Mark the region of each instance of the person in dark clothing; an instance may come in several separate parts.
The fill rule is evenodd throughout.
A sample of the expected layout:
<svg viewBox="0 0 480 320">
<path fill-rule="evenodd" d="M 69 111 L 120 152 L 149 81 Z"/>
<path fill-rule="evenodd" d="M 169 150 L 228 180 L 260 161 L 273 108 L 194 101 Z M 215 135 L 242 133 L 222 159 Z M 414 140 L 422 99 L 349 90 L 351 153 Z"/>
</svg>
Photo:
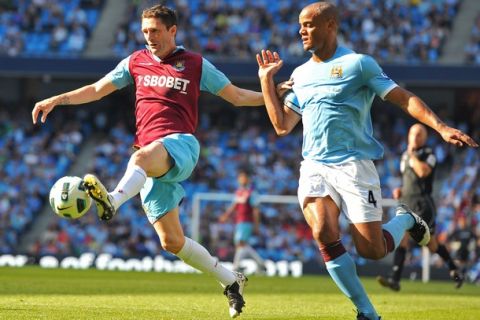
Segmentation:
<svg viewBox="0 0 480 320">
<path fill-rule="evenodd" d="M 475 234 L 466 216 L 461 214 L 456 221 L 457 225 L 454 231 L 450 238 L 452 242 L 458 242 L 458 248 L 455 255 L 460 266 L 464 271 L 467 267 L 471 257 L 472 247 L 474 247 L 477 239 Z"/>
<path fill-rule="evenodd" d="M 460 288 L 464 282 L 464 277 L 451 257 L 445 245 L 439 243 L 435 235 L 435 224 L 436 210 L 434 202 L 431 195 L 436 164 L 436 158 L 431 148 L 425 145 L 427 138 L 427 128 L 421 124 L 415 124 L 409 129 L 407 150 L 402 155 L 400 166 L 400 170 L 402 175 L 402 187 L 394 189 L 393 194 L 394 198 L 407 205 L 427 222 L 430 228 L 431 238 L 427 246 L 431 253 L 437 253 L 445 262 L 449 269 L 449 274 L 451 278 L 456 284 L 456 288 Z M 400 281 L 405 261 L 405 257 L 409 246 L 409 237 L 405 236 L 400 245 L 395 251 L 391 275 L 386 278 L 382 276 L 377 277 L 378 282 L 383 286 L 396 291 L 400 291 Z"/>
</svg>

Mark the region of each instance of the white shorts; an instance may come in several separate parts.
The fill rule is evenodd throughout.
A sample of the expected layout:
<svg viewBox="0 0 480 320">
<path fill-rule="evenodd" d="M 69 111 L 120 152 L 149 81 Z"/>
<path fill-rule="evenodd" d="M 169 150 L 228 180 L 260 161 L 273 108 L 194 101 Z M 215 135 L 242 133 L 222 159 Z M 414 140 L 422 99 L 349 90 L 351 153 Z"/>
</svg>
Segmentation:
<svg viewBox="0 0 480 320">
<path fill-rule="evenodd" d="M 298 193 L 299 202 L 302 210 L 306 197 L 321 197 L 330 196 L 334 201 L 349 223 L 357 223 L 378 221 L 382 221 L 382 201 L 379 177 L 372 160 L 365 160 L 349 161 L 338 165 L 322 164 L 309 160 L 305 160 L 301 163 Z"/>
</svg>

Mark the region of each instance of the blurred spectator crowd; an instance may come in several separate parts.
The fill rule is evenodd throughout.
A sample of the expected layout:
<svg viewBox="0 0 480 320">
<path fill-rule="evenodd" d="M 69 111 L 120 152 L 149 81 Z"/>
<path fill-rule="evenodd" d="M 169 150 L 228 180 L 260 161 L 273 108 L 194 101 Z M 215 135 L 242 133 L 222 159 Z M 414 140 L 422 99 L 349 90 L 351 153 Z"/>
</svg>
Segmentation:
<svg viewBox="0 0 480 320">
<path fill-rule="evenodd" d="M 464 49 L 466 62 L 471 64 L 480 65 L 480 13 L 475 17 L 475 22 L 471 30 L 470 39 Z"/>
<path fill-rule="evenodd" d="M 47 200 L 51 185 L 59 178 L 67 173 L 84 139 L 85 133 L 81 129 L 79 120 L 57 122 L 51 121 L 40 128 L 32 126 L 30 114 L 14 109 L 10 109 L 0 104 L 0 253 L 13 253 L 23 239 L 22 235 L 29 231 L 37 215 L 43 207 Z M 27 110 L 23 106 L 20 110 Z"/>
<path fill-rule="evenodd" d="M 0 2 L 0 55 L 17 56 L 33 56 L 78 57 L 85 49 L 90 35 L 96 26 L 103 2 L 103 0 L 70 0 L 66 1 L 54 0 L 7 0 Z"/>
<path fill-rule="evenodd" d="M 284 59 L 298 59 L 305 55 L 298 33 L 298 14 L 303 7 L 312 2 L 307 0 L 294 1 L 244 0 L 214 0 L 210 1 L 194 0 L 170 0 L 165 3 L 177 10 L 179 21 L 177 42 L 189 49 L 201 53 L 210 58 L 225 59 L 232 57 L 251 60 L 262 49 L 267 48 L 278 51 Z M 340 43 L 357 51 L 375 56 L 380 62 L 403 63 L 435 63 L 442 53 L 442 48 L 451 30 L 461 0 L 433 0 L 429 1 L 413 0 L 335 0 L 341 13 Z M 17 56 L 41 56 L 74 57 L 81 55 L 85 51 L 89 39 L 97 24 L 104 5 L 104 0 L 7 0 L 0 2 L 0 55 Z M 112 56 L 125 57 L 145 45 L 140 22 L 141 10 L 159 2 L 150 0 L 129 1 L 129 8 L 125 18 L 112 37 Z M 468 49 L 469 60 L 475 60 L 478 52 L 478 27 L 471 33 L 477 44 Z"/>
<path fill-rule="evenodd" d="M 240 166 L 252 169 L 256 189 L 262 194 L 296 195 L 301 143 L 301 131 L 296 131 L 287 137 L 277 137 L 271 129 L 263 124 L 245 121 L 247 116 L 237 118 L 239 125 L 229 129 L 218 128 L 210 124 L 210 117 L 203 117 L 197 134 L 202 146 L 200 161 L 191 178 L 183 184 L 187 195 L 181 206 L 181 218 L 186 234 L 190 234 L 193 195 L 197 192 L 233 192 L 236 187 L 236 175 Z M 477 173 L 480 166 L 480 157 L 474 149 L 460 150 L 446 144 L 435 134 L 431 134 L 428 143 L 434 148 L 440 164 L 436 188 L 438 195 L 438 214 L 437 233 L 441 240 L 448 241 L 455 257 L 463 259 L 466 266 L 479 268 L 476 278 L 480 273 L 480 180 Z M 123 205 L 114 219 L 108 223 L 100 222 L 93 209 L 79 220 L 54 219 L 40 240 L 30 248 L 30 255 L 77 255 L 84 252 L 108 253 L 118 257 L 135 257 L 163 255 L 167 258 L 173 257 L 162 250 L 157 236 L 145 217 L 138 197 Z M 252 243 L 263 257 L 275 261 L 283 260 L 322 261 L 298 204 L 261 204 L 262 220 L 260 233 L 252 238 Z M 99 175 L 110 190 L 114 188 L 125 170 L 131 152 L 132 134 L 121 122 L 116 122 L 111 128 L 107 135 L 96 143 L 95 156 L 90 165 L 89 171 Z M 399 156 L 406 146 L 406 136 L 410 123 L 399 117 L 391 126 L 393 114 L 384 113 L 374 120 L 377 136 L 385 147 L 385 158 L 376 163 L 381 180 L 383 196 L 390 199 L 392 189 L 400 185 L 399 166 Z M 220 224 L 218 219 L 230 203 L 218 201 L 203 201 L 201 205 L 201 219 L 200 230 L 201 242 L 223 261 L 231 261 L 233 254 L 233 223 Z M 365 264 L 366 260 L 356 255 L 347 227 L 346 221 L 342 220 L 343 242 L 359 264 Z M 421 262 L 421 251 L 417 248 L 408 257 L 408 262 L 418 267 Z M 9 236 L 4 236 L 3 252 L 11 249 Z M 461 230 L 468 230 L 472 235 L 466 240 L 460 238 Z M 46 157 L 56 153 L 52 149 L 43 148 Z M 385 208 L 385 219 L 394 214 L 392 209 Z M 17 183 L 31 182 L 31 178 L 21 178 Z M 442 262 L 435 258 L 431 262 L 440 266 Z M 7 220 L 5 226 L 13 228 L 14 224 Z M 23 148 L 32 148 L 31 143 L 25 142 Z M 3 218 L 15 219 L 11 214 Z M 465 245 L 469 248 L 465 257 Z M 45 191 L 38 196 L 44 198 Z M 1 202 L 9 201 L 10 196 Z M 26 210 L 24 206 L 17 209 Z"/>
<path fill-rule="evenodd" d="M 304 6 L 312 2 L 306 0 L 296 1 L 240 0 L 222 1 L 177 0 L 166 2 L 176 9 L 179 17 L 179 27 L 176 42 L 193 51 L 200 52 L 208 57 L 222 58 L 231 57 L 251 60 L 261 49 L 268 48 L 279 52 L 284 59 L 298 59 L 305 55 L 299 36 L 298 14 Z M 340 43 L 362 53 L 373 55 L 381 62 L 435 63 L 438 59 L 443 46 L 452 27 L 452 23 L 458 10 L 460 0 L 411 1 L 397 0 L 338 0 L 333 2 L 337 4 L 341 14 Z M 135 49 L 143 48 L 145 42 L 141 30 L 140 20 L 141 10 L 154 2 L 148 1 L 139 1 L 131 6 L 128 18 L 117 31 L 113 50 L 118 57 L 125 57 Z"/>
</svg>

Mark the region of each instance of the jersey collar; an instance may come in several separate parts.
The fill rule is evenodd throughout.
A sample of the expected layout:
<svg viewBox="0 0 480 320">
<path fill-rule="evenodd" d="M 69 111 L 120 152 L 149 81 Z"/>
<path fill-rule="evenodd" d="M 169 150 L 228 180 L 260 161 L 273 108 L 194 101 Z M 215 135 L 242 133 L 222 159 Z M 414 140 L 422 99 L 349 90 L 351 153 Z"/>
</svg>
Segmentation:
<svg viewBox="0 0 480 320">
<path fill-rule="evenodd" d="M 145 45 L 145 46 L 150 53 L 152 57 L 155 61 L 160 62 L 163 60 L 159 58 L 159 57 L 151 53 L 150 48 L 148 45 Z M 185 51 L 185 49 L 184 47 L 180 45 L 181 46 L 176 46 L 176 49 L 168 56 L 170 56 L 180 51 Z"/>
</svg>

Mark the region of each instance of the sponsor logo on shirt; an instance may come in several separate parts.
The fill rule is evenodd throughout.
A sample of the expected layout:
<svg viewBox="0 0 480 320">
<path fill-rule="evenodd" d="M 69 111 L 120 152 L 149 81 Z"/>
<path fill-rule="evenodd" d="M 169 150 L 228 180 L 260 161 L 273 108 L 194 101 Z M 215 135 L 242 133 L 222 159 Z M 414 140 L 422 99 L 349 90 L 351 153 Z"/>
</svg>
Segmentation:
<svg viewBox="0 0 480 320">
<path fill-rule="evenodd" d="M 169 76 L 158 75 L 142 75 L 137 77 L 136 83 L 140 86 L 151 87 L 162 87 L 171 88 L 179 91 L 183 94 L 187 94 L 187 86 L 190 82 L 190 80 Z"/>
</svg>

